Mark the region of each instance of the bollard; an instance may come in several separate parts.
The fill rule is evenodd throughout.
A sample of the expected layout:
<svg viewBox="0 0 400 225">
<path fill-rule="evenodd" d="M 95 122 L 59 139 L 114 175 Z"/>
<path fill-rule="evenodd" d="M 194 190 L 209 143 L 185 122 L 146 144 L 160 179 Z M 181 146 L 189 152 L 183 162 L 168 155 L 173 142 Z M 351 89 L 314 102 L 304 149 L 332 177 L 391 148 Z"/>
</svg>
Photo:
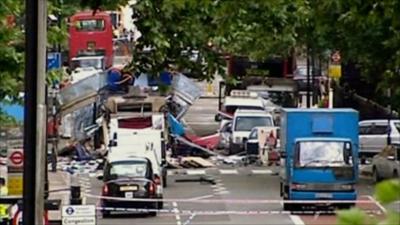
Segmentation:
<svg viewBox="0 0 400 225">
<path fill-rule="evenodd" d="M 81 188 L 79 184 L 78 177 L 79 176 L 73 175 L 71 176 L 70 199 L 70 204 L 73 205 L 81 205 L 82 203 L 81 192 Z"/>
<path fill-rule="evenodd" d="M 71 191 L 70 204 L 73 205 L 81 205 L 82 203 L 81 193 L 81 189 L 80 186 L 71 186 L 71 190 L 69 191 Z"/>
</svg>

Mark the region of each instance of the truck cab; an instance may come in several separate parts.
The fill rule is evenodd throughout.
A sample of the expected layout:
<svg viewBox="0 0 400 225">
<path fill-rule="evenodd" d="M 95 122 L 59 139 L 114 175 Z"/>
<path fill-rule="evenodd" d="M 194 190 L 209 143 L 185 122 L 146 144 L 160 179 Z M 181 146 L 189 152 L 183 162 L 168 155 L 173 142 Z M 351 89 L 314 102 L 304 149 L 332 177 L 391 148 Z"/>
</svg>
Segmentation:
<svg viewBox="0 0 400 225">
<path fill-rule="evenodd" d="M 310 206 L 314 207 L 318 206 L 337 207 L 347 208 L 353 205 L 357 197 L 357 193 L 355 189 L 355 185 L 358 179 L 358 112 L 351 109 L 282 109 L 281 126 L 281 144 L 282 152 L 281 156 L 285 159 L 280 175 L 281 180 L 280 184 L 281 196 L 285 200 L 300 201 L 296 202 L 284 203 L 284 210 L 293 210 Z M 329 200 L 344 201 L 342 204 L 330 204 Z M 328 200 L 327 203 L 320 204 L 320 200 Z"/>
</svg>

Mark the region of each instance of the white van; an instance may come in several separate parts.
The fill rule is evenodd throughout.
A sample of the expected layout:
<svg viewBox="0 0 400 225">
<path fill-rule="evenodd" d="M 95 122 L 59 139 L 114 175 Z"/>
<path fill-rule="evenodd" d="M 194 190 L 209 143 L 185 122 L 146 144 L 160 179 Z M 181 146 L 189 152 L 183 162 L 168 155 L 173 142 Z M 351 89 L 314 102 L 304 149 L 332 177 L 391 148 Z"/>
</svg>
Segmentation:
<svg viewBox="0 0 400 225">
<path fill-rule="evenodd" d="M 274 123 L 273 116 L 269 113 L 263 110 L 237 110 L 234 115 L 232 127 L 232 134 L 230 139 L 229 150 L 229 154 L 236 153 L 240 152 L 244 150 L 244 141 L 248 138 L 251 131 L 254 127 L 275 127 Z"/>
<path fill-rule="evenodd" d="M 238 109 L 249 110 L 265 110 L 264 102 L 262 98 L 258 97 L 257 93 L 244 90 L 232 90 L 229 96 L 225 97 L 223 103 L 222 112 L 220 112 L 216 115 L 215 120 L 220 122 L 220 130 L 224 127 L 226 123 L 232 120 L 234 114 Z"/>
<path fill-rule="evenodd" d="M 115 136 L 113 142 L 113 146 L 110 147 L 109 152 L 109 156 L 122 155 L 135 155 L 135 156 L 148 158 L 152 163 L 153 170 L 156 175 L 162 177 L 162 181 L 163 187 L 167 186 L 166 156 L 165 143 L 162 130 L 148 129 L 130 129 L 118 128 Z"/>
</svg>

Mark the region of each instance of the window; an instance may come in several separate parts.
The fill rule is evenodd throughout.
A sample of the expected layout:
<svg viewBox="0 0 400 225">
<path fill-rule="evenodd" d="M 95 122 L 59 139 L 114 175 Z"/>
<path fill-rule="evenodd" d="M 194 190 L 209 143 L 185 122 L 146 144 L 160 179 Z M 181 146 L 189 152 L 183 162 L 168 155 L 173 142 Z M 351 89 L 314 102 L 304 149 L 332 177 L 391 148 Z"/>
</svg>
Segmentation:
<svg viewBox="0 0 400 225">
<path fill-rule="evenodd" d="M 388 126 L 386 125 L 372 125 L 370 128 L 369 134 L 375 135 L 386 134 L 387 134 L 388 130 Z"/>
<path fill-rule="evenodd" d="M 359 129 L 359 134 L 361 135 L 370 134 L 368 133 L 369 131 L 369 126 L 360 126 Z"/>
<path fill-rule="evenodd" d="M 105 21 L 102 19 L 88 19 L 86 20 L 80 20 L 76 22 L 75 26 L 78 31 L 103 31 L 105 27 Z"/>
<path fill-rule="evenodd" d="M 112 163 L 110 166 L 109 175 L 112 177 L 117 177 L 117 178 L 122 176 L 137 177 L 145 177 L 146 175 L 147 169 L 147 165 L 145 162 L 129 161 L 127 162 L 120 162 Z"/>
<path fill-rule="evenodd" d="M 245 116 L 241 117 L 237 117 L 236 120 L 235 131 L 250 131 L 255 127 L 273 126 L 272 125 L 272 118 L 270 117 L 260 117 L 248 116 Z"/>
<path fill-rule="evenodd" d="M 378 135 L 387 134 L 388 128 L 388 126 L 386 125 L 377 125 L 374 123 L 370 125 L 363 125 L 359 127 L 359 134 L 362 135 Z"/>
<path fill-rule="evenodd" d="M 345 144 L 349 144 L 348 143 L 333 141 L 328 142 L 324 141 L 303 141 L 305 142 L 300 142 L 299 147 L 297 155 L 297 166 L 304 167 L 317 167 L 336 166 L 351 165 L 352 163 L 350 159 L 351 155 L 344 153 L 348 150 L 345 149 Z"/>
</svg>

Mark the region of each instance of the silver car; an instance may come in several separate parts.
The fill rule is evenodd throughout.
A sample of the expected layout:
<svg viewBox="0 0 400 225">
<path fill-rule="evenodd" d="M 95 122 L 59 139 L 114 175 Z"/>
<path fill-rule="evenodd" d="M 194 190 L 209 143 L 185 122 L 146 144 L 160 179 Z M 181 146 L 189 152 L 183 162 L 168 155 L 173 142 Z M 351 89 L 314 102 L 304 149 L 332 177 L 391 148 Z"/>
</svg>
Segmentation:
<svg viewBox="0 0 400 225">
<path fill-rule="evenodd" d="M 384 120 L 380 119 L 381 120 L 365 120 L 359 122 L 359 130 L 360 152 L 361 155 L 374 155 L 380 152 L 387 144 L 388 134 L 388 130 L 390 133 L 391 142 L 400 142 L 400 120 L 391 120 L 389 125 L 388 120 Z"/>
<path fill-rule="evenodd" d="M 400 178 L 399 173 L 400 175 L 400 144 L 395 144 L 397 145 L 393 145 L 387 146 L 378 154 L 373 157 L 372 164 L 372 170 L 374 182 L 378 182 L 384 179 L 396 178 Z"/>
</svg>

